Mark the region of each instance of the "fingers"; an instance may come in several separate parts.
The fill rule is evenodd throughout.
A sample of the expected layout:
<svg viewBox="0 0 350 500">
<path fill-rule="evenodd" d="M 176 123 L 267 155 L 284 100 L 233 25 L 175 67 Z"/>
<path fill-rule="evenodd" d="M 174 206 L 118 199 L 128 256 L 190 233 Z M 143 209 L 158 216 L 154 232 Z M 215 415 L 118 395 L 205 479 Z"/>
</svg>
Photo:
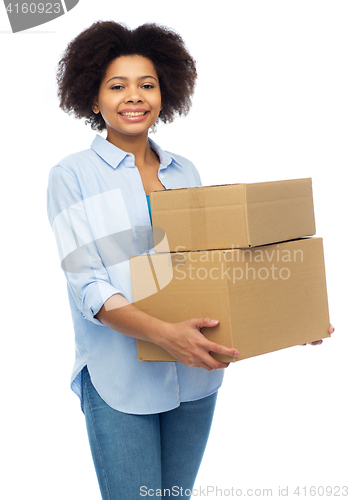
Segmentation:
<svg viewBox="0 0 350 500">
<path fill-rule="evenodd" d="M 199 368 L 203 368 L 209 371 L 219 369 L 223 369 L 228 367 L 230 363 L 220 361 L 212 356 L 210 352 L 217 352 L 219 351 L 233 358 L 233 352 L 238 352 L 234 349 L 229 349 L 211 342 L 204 338 L 201 342 L 197 344 L 194 350 L 192 345 L 191 353 L 188 351 L 185 356 L 182 356 L 181 362 L 187 366 Z"/>
<path fill-rule="evenodd" d="M 320 340 L 314 341 L 307 344 L 300 344 L 304 346 L 307 345 L 314 345 L 312 346 L 320 345 L 324 342 L 323 341 L 321 338 Z M 331 336 L 332 333 L 334 333 L 335 329 L 331 324 L 328 331 L 328 332 Z"/>
<path fill-rule="evenodd" d="M 210 341 L 206 339 L 203 339 L 205 343 L 204 347 L 207 352 L 207 355 L 205 360 L 205 364 L 211 368 L 209 369 L 218 369 L 227 368 L 230 364 L 227 362 L 222 362 L 216 359 L 211 356 L 210 352 L 212 352 L 228 356 L 234 358 L 239 356 L 239 352 L 234 348 L 230 348 Z M 199 329 L 205 327 L 211 327 L 219 325 L 219 320 L 207 317 L 202 318 L 195 318 L 190 321 L 193 321 L 193 325 Z"/>
<path fill-rule="evenodd" d="M 239 354 L 237 350 L 233 348 L 229 348 L 208 340 L 202 333 L 200 329 L 206 327 L 211 327 L 219 325 L 219 320 L 207 317 L 201 318 L 193 318 L 177 324 L 170 324 L 170 330 L 167 331 L 167 335 L 163 337 L 162 346 L 166 349 L 177 359 L 187 366 L 199 368 L 203 368 L 209 371 L 216 369 L 221 369 L 229 367 L 229 362 L 223 362 L 216 359 L 211 355 L 213 352 L 225 355 L 231 358 L 238 356 Z"/>
<path fill-rule="evenodd" d="M 238 357 L 239 353 L 236 349 L 232 348 L 228 348 L 219 344 L 213 343 L 209 341 L 205 348 L 205 353 L 203 356 L 203 360 L 207 366 L 208 366 L 212 369 L 221 369 L 229 367 L 230 362 L 221 361 L 213 357 L 210 353 L 216 353 L 223 354 L 232 358 Z"/>
<path fill-rule="evenodd" d="M 314 341 L 309 344 L 312 345 L 313 345 L 313 346 L 322 344 L 323 342 L 322 338 L 321 340 Z"/>
<path fill-rule="evenodd" d="M 229 363 L 225 363 L 217 362 L 217 365 L 216 363 L 214 367 L 213 365 L 212 367 L 214 358 L 212 358 L 212 360 L 209 360 L 208 364 L 203 361 L 200 363 L 192 365 L 187 365 L 189 366 L 197 368 L 202 368 L 208 371 L 227 368 L 229 365 Z"/>
<path fill-rule="evenodd" d="M 219 324 L 219 320 L 207 317 L 203 317 L 205 318 L 194 318 L 190 320 L 189 321 L 190 325 L 196 327 L 199 329 L 205 327 L 214 327 L 218 325 Z"/>
<path fill-rule="evenodd" d="M 223 345 L 208 341 L 210 344 L 210 351 L 213 352 L 220 354 L 225 355 L 232 357 L 238 357 L 240 353 L 237 349 L 224 346 Z"/>
<path fill-rule="evenodd" d="M 202 356 L 202 359 L 197 362 L 198 363 L 189 364 L 188 366 L 199 368 L 203 368 L 208 371 L 227 368 L 228 367 L 230 363 L 228 362 L 222 362 L 214 358 L 208 352 L 204 352 Z"/>
<path fill-rule="evenodd" d="M 239 357 L 239 352 L 235 349 L 226 347 L 217 343 L 208 341 L 208 348 L 210 346 L 209 350 L 217 353 L 227 355 L 231 357 Z M 219 324 L 219 320 L 207 317 L 202 318 L 194 318 L 188 322 L 200 330 L 200 328 L 217 326 Z"/>
</svg>

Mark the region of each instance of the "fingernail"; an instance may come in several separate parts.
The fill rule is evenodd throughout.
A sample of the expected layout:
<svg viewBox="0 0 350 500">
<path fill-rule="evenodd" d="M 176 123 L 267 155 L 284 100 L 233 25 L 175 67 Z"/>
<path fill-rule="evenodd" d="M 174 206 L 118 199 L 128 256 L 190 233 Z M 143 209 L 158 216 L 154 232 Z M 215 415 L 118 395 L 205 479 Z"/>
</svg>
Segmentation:
<svg viewBox="0 0 350 500">
<path fill-rule="evenodd" d="M 235 352 L 234 357 L 238 357 L 240 355 L 239 351 L 235 350 Z"/>
<path fill-rule="evenodd" d="M 215 322 L 215 324 L 219 322 L 219 320 L 213 319 L 211 319 L 210 322 L 214 324 Z"/>
</svg>

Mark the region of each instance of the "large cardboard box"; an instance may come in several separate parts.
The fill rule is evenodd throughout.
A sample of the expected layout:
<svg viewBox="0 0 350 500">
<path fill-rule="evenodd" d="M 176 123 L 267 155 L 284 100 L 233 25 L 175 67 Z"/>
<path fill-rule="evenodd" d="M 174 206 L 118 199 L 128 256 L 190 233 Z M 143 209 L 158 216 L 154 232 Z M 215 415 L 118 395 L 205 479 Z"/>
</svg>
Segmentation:
<svg viewBox="0 0 350 500">
<path fill-rule="evenodd" d="M 180 322 L 190 318 L 211 317 L 220 320 L 220 324 L 213 328 L 203 328 L 202 333 L 211 340 L 236 349 L 240 352 L 239 360 L 328 337 L 329 319 L 322 238 L 307 238 L 244 250 L 238 249 L 175 253 L 151 254 L 132 257 L 130 261 L 133 296 L 135 305 L 144 311 L 167 322 Z M 138 340 L 138 356 L 140 360 L 159 361 L 174 361 L 173 357 L 165 350 L 153 343 Z M 225 361 L 236 361 L 226 356 L 213 354 L 218 359 Z"/>
<path fill-rule="evenodd" d="M 157 234 L 154 239 L 159 240 L 159 228 L 165 231 L 167 238 L 155 243 L 155 251 L 160 252 L 169 252 L 183 251 L 253 247 L 308 236 L 315 235 L 315 225 L 311 178 L 247 184 L 236 184 L 176 189 L 151 192 L 150 196 L 153 225 Z"/>
</svg>

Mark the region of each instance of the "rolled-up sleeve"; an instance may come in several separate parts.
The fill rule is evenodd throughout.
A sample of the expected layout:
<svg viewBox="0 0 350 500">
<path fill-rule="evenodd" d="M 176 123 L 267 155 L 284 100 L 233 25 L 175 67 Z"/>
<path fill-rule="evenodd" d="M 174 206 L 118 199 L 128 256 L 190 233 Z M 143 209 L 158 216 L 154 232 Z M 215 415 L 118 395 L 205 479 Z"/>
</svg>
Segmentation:
<svg viewBox="0 0 350 500">
<path fill-rule="evenodd" d="M 94 317 L 108 298 L 115 294 L 124 294 L 115 279 L 112 285 L 108 271 L 100 255 L 89 224 L 85 208 L 85 204 L 76 174 L 64 166 L 58 165 L 50 170 L 47 194 L 47 206 L 49 220 L 55 236 L 62 267 L 74 300 L 84 319 L 103 325 L 100 321 Z"/>
</svg>

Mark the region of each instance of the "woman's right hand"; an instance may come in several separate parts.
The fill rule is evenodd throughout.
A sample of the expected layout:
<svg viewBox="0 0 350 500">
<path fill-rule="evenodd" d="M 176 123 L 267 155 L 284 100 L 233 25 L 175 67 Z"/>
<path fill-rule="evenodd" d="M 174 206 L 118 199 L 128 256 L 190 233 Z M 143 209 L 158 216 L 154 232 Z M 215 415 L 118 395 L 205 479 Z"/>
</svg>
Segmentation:
<svg viewBox="0 0 350 500">
<path fill-rule="evenodd" d="M 160 345 L 168 351 L 173 357 L 187 366 L 201 368 L 209 370 L 226 368 L 230 363 L 221 362 L 211 356 L 209 351 L 227 355 L 233 357 L 239 356 L 239 352 L 235 349 L 226 347 L 209 340 L 201 333 L 200 328 L 205 327 L 216 327 L 220 321 L 206 317 L 207 318 L 195 318 L 178 323 L 166 323 L 161 338 L 156 343 Z"/>
</svg>

